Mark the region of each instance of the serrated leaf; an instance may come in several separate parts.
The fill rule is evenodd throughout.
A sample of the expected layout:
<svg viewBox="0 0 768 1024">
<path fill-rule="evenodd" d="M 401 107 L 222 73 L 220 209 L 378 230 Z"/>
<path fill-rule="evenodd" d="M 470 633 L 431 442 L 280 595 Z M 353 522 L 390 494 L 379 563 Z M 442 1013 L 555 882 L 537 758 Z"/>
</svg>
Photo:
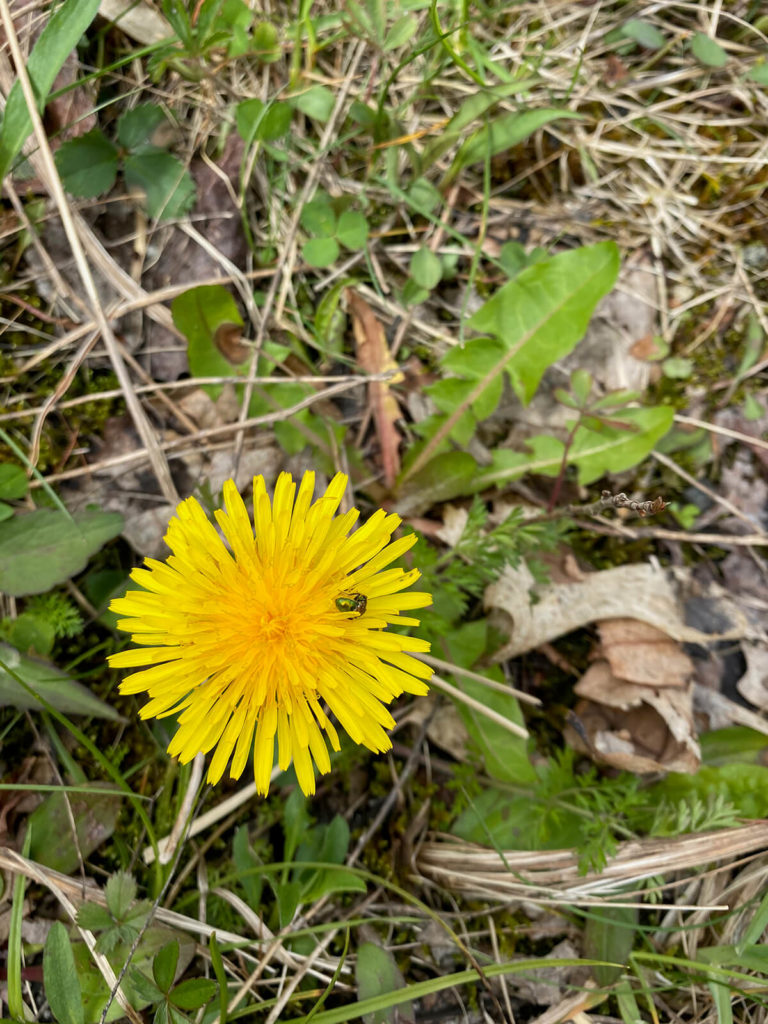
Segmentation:
<svg viewBox="0 0 768 1024">
<path fill-rule="evenodd" d="M 658 441 L 672 427 L 674 411 L 666 406 L 624 410 L 621 417 L 635 428 L 634 432 L 610 431 L 600 434 L 580 429 L 568 454 L 568 464 L 577 466 L 579 482 L 586 486 L 607 473 L 620 472 L 637 464 L 648 455 Z M 470 487 L 449 496 L 454 497 L 459 493 L 472 494 L 494 486 L 502 486 L 529 473 L 556 476 L 560 471 L 564 450 L 563 442 L 548 435 L 536 435 L 526 441 L 527 453 L 496 449 L 493 453 L 491 466 L 479 467 Z"/>
<path fill-rule="evenodd" d="M 70 940 L 65 927 L 59 920 L 53 923 L 46 939 L 43 956 L 43 980 L 45 992 L 52 1013 L 58 1024 L 84 1024 L 84 1015 L 81 990 Z"/>
<path fill-rule="evenodd" d="M 654 50 L 663 47 L 666 41 L 662 33 L 651 23 L 638 19 L 630 19 L 620 29 L 621 35 L 636 42 L 645 48 Z"/>
<path fill-rule="evenodd" d="M 50 509 L 39 509 L 29 513 L 16 515 L 13 519 L 0 524 L 0 591 L 16 596 L 43 593 L 65 581 L 84 569 L 88 561 L 106 542 L 119 534 L 123 525 L 122 515 L 114 512 L 84 512 L 72 517 L 61 511 Z"/>
<path fill-rule="evenodd" d="M 189 367 L 193 377 L 230 376 L 245 372 L 249 359 L 235 367 L 221 352 L 216 344 L 217 333 L 221 328 L 230 326 L 243 327 L 243 321 L 233 296 L 224 285 L 206 285 L 192 288 L 178 296 L 170 303 L 174 324 L 187 340 Z M 203 389 L 215 400 L 221 393 L 224 385 L 203 385 Z"/>
<path fill-rule="evenodd" d="M 81 905 L 78 909 L 76 921 L 80 927 L 93 931 L 101 931 L 105 929 L 113 927 L 114 922 L 109 912 L 106 908 L 92 902 L 88 902 Z"/>
<path fill-rule="evenodd" d="M 44 706 L 18 682 L 19 678 L 53 707 L 65 714 L 80 715 L 116 720 L 120 717 L 114 709 L 91 693 L 88 689 L 48 663 L 21 654 L 16 648 L 0 643 L 0 706 L 11 706 L 19 708 L 38 710 Z"/>
<path fill-rule="evenodd" d="M 146 103 L 138 105 L 122 114 L 117 123 L 117 137 L 120 144 L 128 150 L 132 150 L 151 142 L 152 137 L 158 127 L 167 120 L 162 109 L 158 105 Z"/>
<path fill-rule="evenodd" d="M 579 482 L 586 486 L 608 473 L 618 473 L 637 465 L 650 454 L 656 443 L 671 428 L 674 418 L 674 410 L 668 407 L 651 407 L 625 410 L 621 415 L 622 420 L 636 428 L 636 432 L 621 431 L 608 433 L 604 435 L 583 431 L 578 431 L 569 455 L 569 463 L 577 465 Z"/>
<path fill-rule="evenodd" d="M 582 119 L 583 115 L 565 109 L 545 108 L 506 114 L 479 129 L 462 144 L 453 162 L 442 183 L 443 187 L 451 182 L 462 169 L 472 164 L 492 157 L 519 144 L 547 124 L 562 118 L 571 119 Z"/>
<path fill-rule="evenodd" d="M 706 66 L 717 68 L 722 67 L 728 62 L 728 53 L 714 39 L 702 32 L 696 32 L 690 42 L 691 51 L 698 61 Z"/>
<path fill-rule="evenodd" d="M 312 238 L 307 241 L 302 248 L 303 259 L 311 266 L 321 269 L 332 265 L 339 256 L 339 246 L 334 238 Z"/>
<path fill-rule="evenodd" d="M 322 123 L 326 122 L 332 113 L 335 102 L 334 94 L 329 88 L 319 85 L 315 85 L 295 97 L 291 101 L 294 107 L 307 116 Z"/>
<path fill-rule="evenodd" d="M 130 873 L 123 871 L 119 871 L 110 876 L 105 887 L 105 896 L 108 908 L 114 917 L 120 921 L 123 920 L 130 906 L 137 894 L 137 883 Z"/>
<path fill-rule="evenodd" d="M 29 486 L 29 481 L 22 467 L 11 463 L 0 463 L 0 499 L 11 500 L 17 500 L 25 495 Z"/>
<path fill-rule="evenodd" d="M 612 241 L 565 252 L 527 268 L 501 288 L 469 321 L 469 326 L 480 332 L 494 335 L 505 345 L 506 352 L 498 368 L 514 374 L 520 382 L 521 396 L 525 402 L 530 401 L 546 368 L 569 353 L 583 336 L 597 302 L 613 287 L 619 270 L 619 251 Z"/>
<path fill-rule="evenodd" d="M 101 0 L 79 0 L 60 4 L 52 14 L 47 14 L 40 34 L 27 61 L 27 69 L 38 103 L 38 108 L 42 110 L 55 79 L 69 54 L 74 48 L 98 12 Z M 11 87 L 5 107 L 0 134 L 0 182 L 2 182 L 32 129 L 31 120 L 20 82 L 16 80 Z"/>
<path fill-rule="evenodd" d="M 336 239 L 347 248 L 354 251 L 362 249 L 366 244 L 369 230 L 367 220 L 362 213 L 355 211 L 343 211 L 339 217 L 335 234 Z"/>
<path fill-rule="evenodd" d="M 147 211 L 152 219 L 166 220 L 180 217 L 192 208 L 196 198 L 196 187 L 190 173 L 176 157 L 163 149 L 147 148 L 131 154 L 125 159 L 125 179 L 128 186 L 142 191 L 145 195 Z"/>
<path fill-rule="evenodd" d="M 411 260 L 410 269 L 411 276 L 419 287 L 428 291 L 435 287 L 441 281 L 443 269 L 441 261 L 433 252 L 423 245 L 414 254 Z"/>
<path fill-rule="evenodd" d="M 91 198 L 106 192 L 113 186 L 117 176 L 118 162 L 118 150 L 97 128 L 83 135 L 63 143 L 55 154 L 55 163 L 64 186 L 71 194 L 84 198 Z"/>
</svg>

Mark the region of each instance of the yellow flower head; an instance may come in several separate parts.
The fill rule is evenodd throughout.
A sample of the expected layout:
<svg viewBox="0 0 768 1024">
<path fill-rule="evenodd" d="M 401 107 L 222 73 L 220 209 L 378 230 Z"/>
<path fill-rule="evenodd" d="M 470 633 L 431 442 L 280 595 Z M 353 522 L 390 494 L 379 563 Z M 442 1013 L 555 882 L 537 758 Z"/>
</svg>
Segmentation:
<svg viewBox="0 0 768 1024">
<path fill-rule="evenodd" d="M 313 503 L 314 473 L 305 473 L 298 490 L 289 473 L 282 473 L 271 503 L 262 476 L 254 478 L 254 528 L 233 480 L 224 484 L 224 508 L 214 514 L 228 547 L 193 497 L 181 502 L 164 538 L 172 552 L 165 563 L 150 558 L 130 575 L 143 588 L 111 602 L 111 611 L 127 616 L 117 623 L 140 647 L 110 656 L 110 665 L 119 668 L 142 668 L 122 681 L 121 693 L 147 692 L 150 698 L 140 712 L 143 718 L 180 713 L 177 730 L 167 750 L 185 763 L 215 747 L 207 779 L 216 784 L 231 757 L 230 776 L 240 777 L 252 747 L 257 791 L 267 794 L 277 734 L 279 766 L 284 771 L 293 760 L 301 789 L 308 795 L 315 791 L 314 763 L 322 774 L 331 769 L 324 731 L 334 749 L 340 749 L 337 734 L 323 707 L 324 703 L 354 741 L 380 752 L 392 747 L 385 729 L 395 724 L 385 704 L 403 692 L 426 694 L 431 670 L 410 654 L 429 651 L 427 641 L 386 632 L 388 624 L 418 625 L 418 620 L 399 613 L 431 604 L 427 593 L 401 593 L 421 576 L 418 570 L 385 569 L 413 545 L 416 535 L 390 540 L 401 519 L 380 509 L 352 535 L 348 532 L 360 513 L 354 509 L 335 518 L 348 478 L 336 474 L 322 497 Z"/>
</svg>

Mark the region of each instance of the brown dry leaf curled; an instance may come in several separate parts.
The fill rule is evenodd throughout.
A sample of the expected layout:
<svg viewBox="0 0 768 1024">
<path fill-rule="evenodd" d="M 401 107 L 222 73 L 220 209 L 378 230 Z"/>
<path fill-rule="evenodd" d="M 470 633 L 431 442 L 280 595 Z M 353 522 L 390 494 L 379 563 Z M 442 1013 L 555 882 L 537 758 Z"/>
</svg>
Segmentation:
<svg viewBox="0 0 768 1024">
<path fill-rule="evenodd" d="M 655 627 L 635 619 L 620 618 L 601 621 L 598 625 L 601 642 L 601 649 L 615 676 L 628 682 L 657 687 L 684 687 L 694 675 L 694 666 L 691 660 L 674 640 Z"/>
<path fill-rule="evenodd" d="M 397 365 L 390 355 L 384 329 L 371 308 L 353 289 L 347 288 L 346 294 L 356 345 L 357 361 L 362 370 L 370 374 L 378 374 L 397 370 Z M 374 381 L 369 384 L 370 403 L 381 450 L 382 467 L 385 484 L 389 489 L 393 486 L 400 468 L 399 447 L 401 437 L 396 424 L 400 414 L 398 403 L 391 391 L 391 381 Z M 390 380 L 403 380 L 402 374 L 397 374 Z"/>
</svg>

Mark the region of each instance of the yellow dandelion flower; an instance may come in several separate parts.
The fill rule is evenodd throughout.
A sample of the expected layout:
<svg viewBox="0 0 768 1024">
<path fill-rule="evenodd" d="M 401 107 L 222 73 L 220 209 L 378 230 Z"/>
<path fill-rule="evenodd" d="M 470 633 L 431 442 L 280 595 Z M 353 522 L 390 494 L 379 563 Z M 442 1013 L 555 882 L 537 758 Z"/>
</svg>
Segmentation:
<svg viewBox="0 0 768 1024">
<path fill-rule="evenodd" d="M 418 571 L 387 567 L 415 543 L 416 535 L 390 540 L 401 519 L 380 509 L 350 535 L 358 510 L 335 516 L 348 479 L 340 473 L 313 504 L 314 473 L 305 473 L 299 488 L 285 472 L 278 479 L 271 503 L 262 476 L 253 479 L 254 526 L 233 481 L 224 484 L 224 509 L 214 513 L 226 545 L 194 497 L 181 502 L 164 538 L 172 553 L 165 562 L 149 559 L 130 576 L 142 588 L 112 602 L 110 609 L 125 616 L 117 623 L 140 646 L 109 657 L 113 668 L 141 668 L 120 683 L 122 694 L 148 693 L 149 699 L 139 713 L 145 718 L 179 714 L 178 728 L 167 749 L 184 763 L 216 747 L 206 776 L 212 784 L 220 779 L 231 757 L 230 776 L 240 777 L 252 748 L 257 791 L 267 794 L 277 738 L 279 766 L 284 770 L 293 762 L 301 789 L 308 795 L 316 790 L 313 763 L 321 774 L 331 770 L 326 740 L 338 751 L 338 735 L 324 708 L 328 708 L 352 739 L 374 751 L 387 751 L 392 743 L 385 730 L 395 725 L 386 705 L 403 692 L 425 694 L 431 670 L 412 655 L 429 651 L 427 641 L 385 631 L 388 625 L 418 625 L 418 620 L 400 614 L 432 603 L 429 593 L 402 593 L 421 576 Z"/>
</svg>

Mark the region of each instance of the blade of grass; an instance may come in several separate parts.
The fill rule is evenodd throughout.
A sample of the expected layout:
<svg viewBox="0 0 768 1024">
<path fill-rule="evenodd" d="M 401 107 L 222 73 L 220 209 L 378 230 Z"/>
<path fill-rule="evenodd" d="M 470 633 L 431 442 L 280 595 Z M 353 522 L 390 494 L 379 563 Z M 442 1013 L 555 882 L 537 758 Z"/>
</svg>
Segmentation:
<svg viewBox="0 0 768 1024">
<path fill-rule="evenodd" d="M 21 964 L 22 948 L 21 929 L 23 913 L 24 894 L 27 878 L 19 872 L 14 880 L 12 906 L 8 940 L 7 969 L 7 1000 L 9 1013 L 17 1022 L 26 1020 L 22 996 L 21 979 Z M 22 852 L 24 858 L 28 856 L 31 840 L 31 829 L 27 829 Z"/>
<path fill-rule="evenodd" d="M 100 6 L 100 0 L 64 0 L 45 25 L 27 61 L 27 70 L 34 88 L 38 108 L 42 111 L 53 83 L 64 62 L 94 18 Z M 32 122 L 20 83 L 18 79 L 10 90 L 0 131 L 0 182 L 4 178 L 32 130 Z M 7 0 L 2 0 L 2 6 L 7 8 Z"/>
</svg>

